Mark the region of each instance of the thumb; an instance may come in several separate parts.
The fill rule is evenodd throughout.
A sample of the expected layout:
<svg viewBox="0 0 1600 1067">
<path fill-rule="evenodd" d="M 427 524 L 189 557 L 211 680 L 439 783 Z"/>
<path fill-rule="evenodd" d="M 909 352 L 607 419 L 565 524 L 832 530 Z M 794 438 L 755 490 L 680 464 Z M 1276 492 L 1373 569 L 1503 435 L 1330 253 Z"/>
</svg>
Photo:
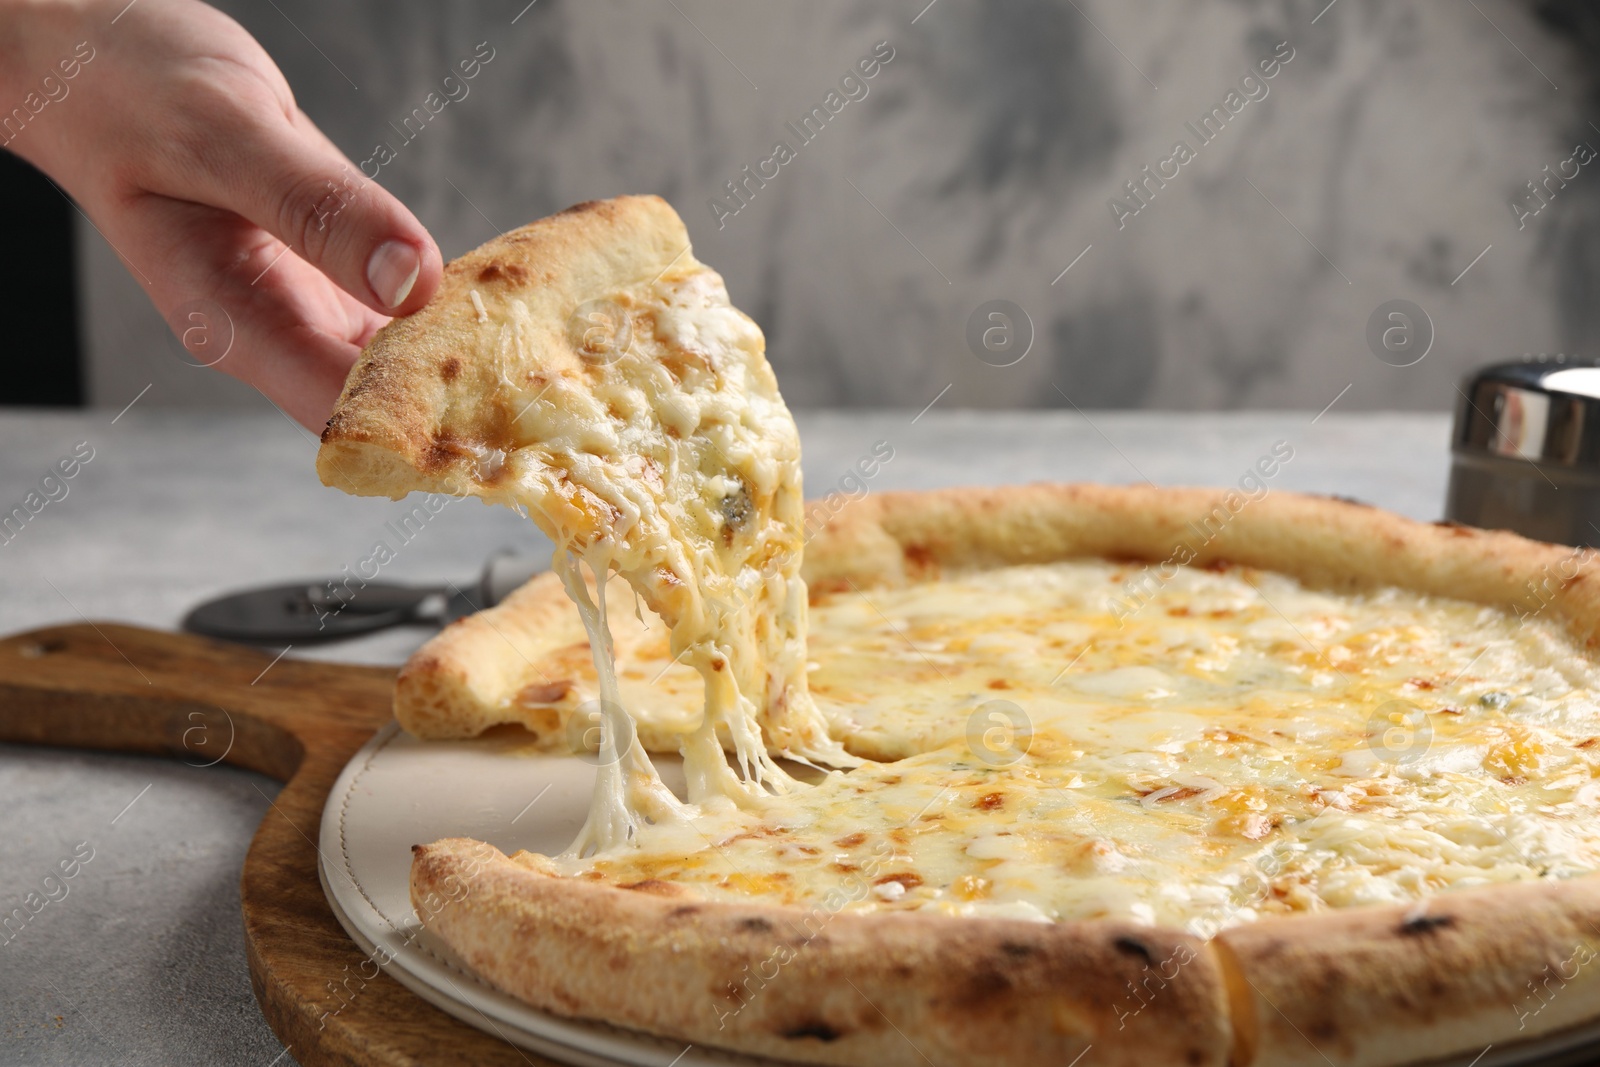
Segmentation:
<svg viewBox="0 0 1600 1067">
<path fill-rule="evenodd" d="M 362 303 L 386 315 L 405 315 L 422 307 L 435 291 L 442 273 L 442 257 L 430 234 L 398 199 L 362 173 L 296 108 L 289 117 L 248 123 L 228 150 L 210 158 L 200 177 L 203 199 L 215 206 L 234 211 L 273 235 Z"/>
</svg>

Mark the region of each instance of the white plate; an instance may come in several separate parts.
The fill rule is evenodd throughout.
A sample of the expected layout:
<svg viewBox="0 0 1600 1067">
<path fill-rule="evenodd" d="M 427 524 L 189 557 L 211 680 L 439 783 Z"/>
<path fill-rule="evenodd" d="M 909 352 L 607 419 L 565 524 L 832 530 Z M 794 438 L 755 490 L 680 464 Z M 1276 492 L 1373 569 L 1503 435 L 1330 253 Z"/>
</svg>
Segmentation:
<svg viewBox="0 0 1600 1067">
<path fill-rule="evenodd" d="M 485 840 L 507 854 L 523 849 L 551 854 L 565 850 L 584 823 L 594 776 L 593 764 L 581 758 L 518 751 L 518 742 L 497 739 L 445 742 L 419 742 L 392 723 L 378 732 L 350 761 L 329 793 L 320 830 L 320 875 L 331 908 L 353 940 L 390 975 L 425 1000 L 474 1027 L 559 1061 L 590 1067 L 772 1067 L 772 1061 L 703 1048 L 598 1023 L 571 1020 L 533 1009 L 483 983 L 420 923 L 409 900 L 410 846 L 456 835 Z M 1445 1062 L 1452 1067 L 1512 1067 L 1583 1062 L 1565 1053 L 1600 1042 L 1600 1024 L 1520 1045 L 1494 1046 L 1475 1059 L 1467 1056 Z M 352 982 L 335 975 L 326 1010 L 359 997 L 360 981 L 376 973 L 365 966 Z M 666 784 L 681 791 L 682 767 L 676 758 L 654 757 Z M 342 980 L 347 993 L 331 991 Z"/>
<path fill-rule="evenodd" d="M 573 1020 L 537 1011 L 477 979 L 419 920 L 409 900 L 410 846 L 456 835 L 485 840 L 508 854 L 523 849 L 556 854 L 567 847 L 584 824 L 595 768 L 582 758 L 517 751 L 518 743 L 500 740 L 421 742 L 389 723 L 351 759 L 330 792 L 320 828 L 320 875 L 333 912 L 356 943 L 392 976 L 423 999 L 475 1027 L 559 1061 L 591 1067 L 772 1067 L 772 1061 L 720 1052 L 602 1024 Z M 654 760 L 669 788 L 683 785 L 678 760 L 659 757 Z M 328 1010 L 359 997 L 360 974 L 345 993 L 330 992 Z"/>
</svg>

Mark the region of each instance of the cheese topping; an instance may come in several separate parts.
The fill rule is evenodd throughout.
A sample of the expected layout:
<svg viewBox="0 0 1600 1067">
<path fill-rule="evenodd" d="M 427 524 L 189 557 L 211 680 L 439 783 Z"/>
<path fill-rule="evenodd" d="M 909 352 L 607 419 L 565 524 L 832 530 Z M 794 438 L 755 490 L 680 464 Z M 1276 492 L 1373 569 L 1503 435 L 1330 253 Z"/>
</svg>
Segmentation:
<svg viewBox="0 0 1600 1067">
<path fill-rule="evenodd" d="M 1581 874 L 1600 866 L 1600 672 L 1553 618 L 1522 621 L 1500 610 L 1391 589 L 1348 595 L 1312 590 L 1276 573 L 1183 569 L 1141 610 L 1119 624 L 1110 607 L 1128 570 L 1096 560 L 958 574 L 912 586 L 821 595 L 811 609 L 811 688 L 837 736 L 880 759 L 758 808 L 708 807 L 644 828 L 629 850 L 553 861 L 520 853 L 519 862 L 622 885 L 661 878 L 713 899 L 763 899 L 828 911 L 912 910 L 1057 921 L 1106 917 L 1182 926 L 1199 933 L 1277 913 L 1413 900 L 1450 888 Z M 660 663 L 625 663 L 623 670 L 661 673 Z"/>
<path fill-rule="evenodd" d="M 804 662 L 807 591 L 800 574 L 802 505 L 798 431 L 776 388 L 759 328 L 730 304 L 721 277 L 686 255 L 674 271 L 592 299 L 575 313 L 568 338 L 583 364 L 580 374 L 534 374 L 511 435 L 534 444 L 514 450 L 501 462 L 517 501 L 531 510 L 558 546 L 555 565 L 584 618 L 599 682 L 603 722 L 602 775 L 588 825 L 572 848 L 578 853 L 620 845 L 634 837 L 643 821 L 675 821 L 683 808 L 664 790 L 635 738 L 614 677 L 602 584 L 609 570 L 618 572 L 670 627 L 672 655 L 703 679 L 704 714 L 681 741 L 692 804 L 757 804 L 762 796 L 788 792 L 795 783 L 772 754 L 839 766 L 855 762 L 831 737 L 809 694 Z M 500 330 L 502 350 L 533 345 L 538 330 L 521 301 L 510 300 Z M 601 595 L 591 600 L 579 571 L 580 557 L 601 584 Z M 727 744 L 738 772 L 723 755 Z"/>
</svg>

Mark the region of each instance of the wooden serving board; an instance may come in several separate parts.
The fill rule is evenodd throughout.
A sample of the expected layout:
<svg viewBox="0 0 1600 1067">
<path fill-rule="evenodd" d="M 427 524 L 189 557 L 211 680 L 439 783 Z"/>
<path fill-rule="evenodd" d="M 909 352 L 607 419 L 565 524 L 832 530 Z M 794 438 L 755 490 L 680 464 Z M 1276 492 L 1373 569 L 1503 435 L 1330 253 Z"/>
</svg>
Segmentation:
<svg viewBox="0 0 1600 1067">
<path fill-rule="evenodd" d="M 250 844 L 240 884 L 249 968 L 256 997 L 270 1026 L 300 1064 L 375 1067 L 469 1063 L 509 1067 L 554 1067 L 553 1062 L 461 1023 L 381 974 L 347 935 L 329 909 L 319 881 L 316 845 L 326 795 L 349 759 L 391 716 L 394 670 L 283 659 L 280 663 L 252 650 L 202 638 L 107 623 L 53 627 L 0 639 L 0 741 L 166 755 L 200 764 L 217 758 L 286 782 Z"/>
</svg>

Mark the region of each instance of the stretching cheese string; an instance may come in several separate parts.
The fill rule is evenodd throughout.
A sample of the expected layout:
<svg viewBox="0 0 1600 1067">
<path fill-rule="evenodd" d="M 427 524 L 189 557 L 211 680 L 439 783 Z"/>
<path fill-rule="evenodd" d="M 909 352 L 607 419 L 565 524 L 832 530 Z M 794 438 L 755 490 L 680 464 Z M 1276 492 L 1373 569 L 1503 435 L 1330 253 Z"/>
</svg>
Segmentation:
<svg viewBox="0 0 1600 1067">
<path fill-rule="evenodd" d="M 591 598 L 581 571 L 579 557 L 567 548 L 557 548 L 552 565 L 580 613 L 589 641 L 600 689 L 600 744 L 596 783 L 587 820 L 567 852 L 568 856 L 581 857 L 634 841 L 638 835 L 637 812 L 653 822 L 684 819 L 686 815 L 682 804 L 666 787 L 639 741 L 632 716 L 623 708 L 616 679 L 613 648 L 606 619 L 605 587 L 610 561 L 601 558 L 588 561 L 597 581 L 598 598 Z"/>
</svg>

